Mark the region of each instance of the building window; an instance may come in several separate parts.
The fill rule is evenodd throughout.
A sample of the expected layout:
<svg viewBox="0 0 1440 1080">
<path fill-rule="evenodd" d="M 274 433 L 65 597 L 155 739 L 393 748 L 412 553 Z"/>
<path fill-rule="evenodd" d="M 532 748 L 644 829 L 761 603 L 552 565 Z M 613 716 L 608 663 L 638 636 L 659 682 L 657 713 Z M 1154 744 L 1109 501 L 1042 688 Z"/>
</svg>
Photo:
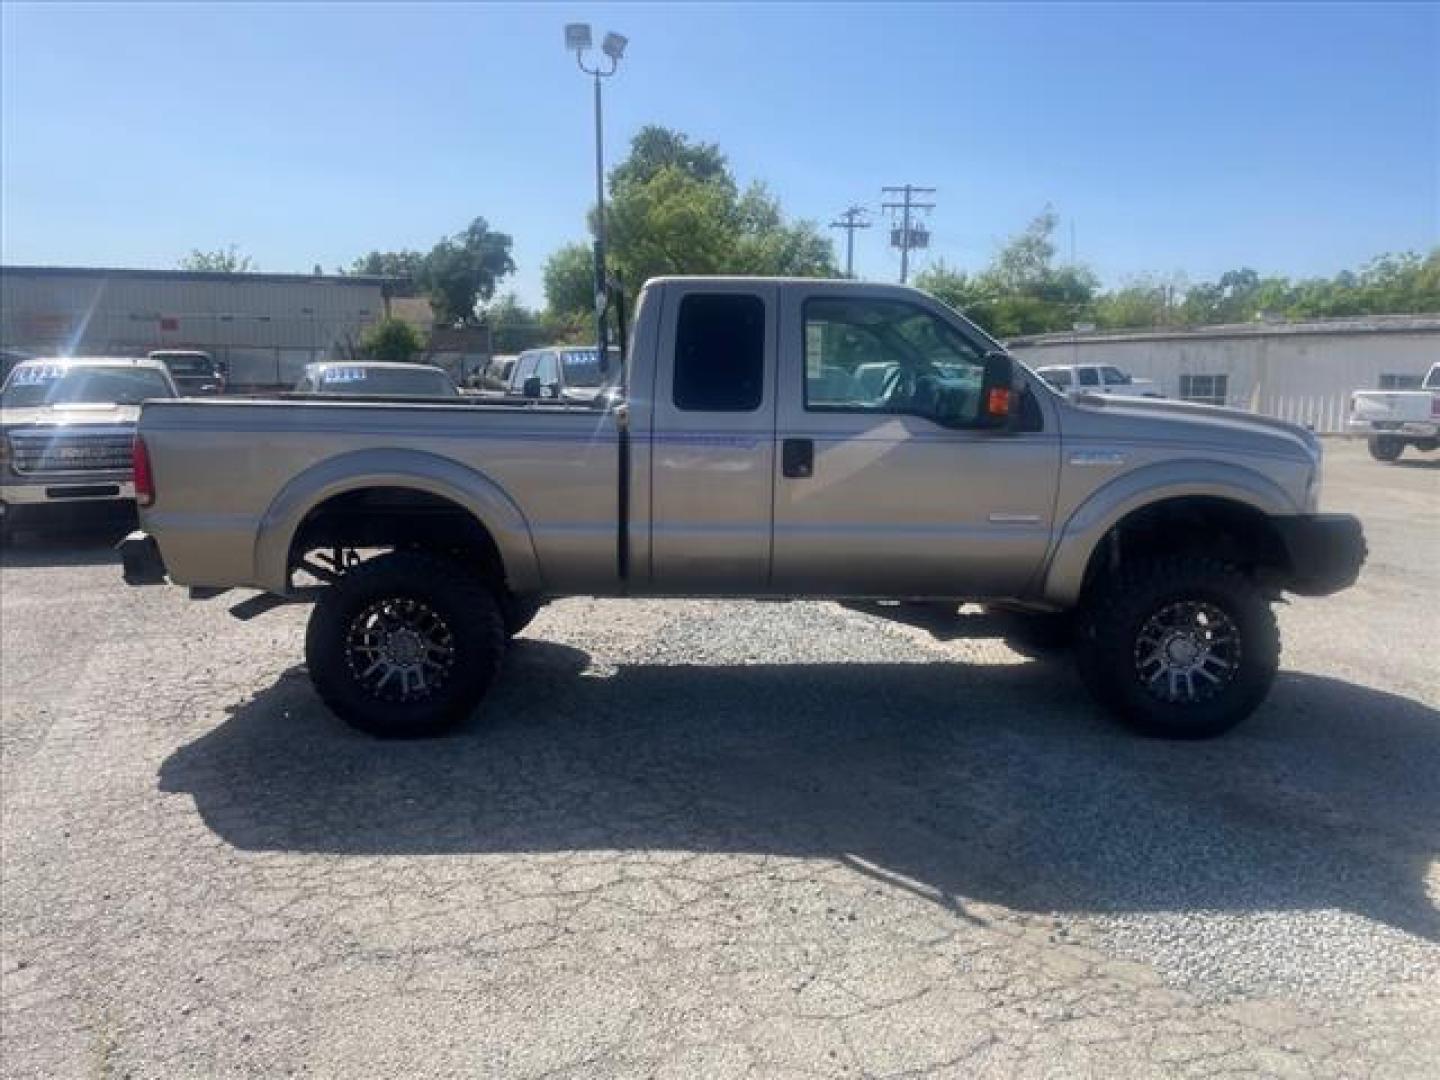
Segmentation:
<svg viewBox="0 0 1440 1080">
<path fill-rule="evenodd" d="M 1380 374 L 1378 388 L 1382 390 L 1412 390 L 1422 388 L 1423 376 L 1419 374 Z"/>
<path fill-rule="evenodd" d="M 1228 388 L 1228 375 L 1187 375 L 1181 374 L 1180 379 L 1180 396 L 1182 400 L 1211 405 L 1222 406 L 1226 404 Z"/>
<path fill-rule="evenodd" d="M 759 297 L 746 294 L 691 293 L 681 300 L 676 336 L 673 395 L 675 406 L 682 411 L 707 412 L 750 412 L 760 407 L 763 395 L 765 320 L 765 305 Z"/>
</svg>

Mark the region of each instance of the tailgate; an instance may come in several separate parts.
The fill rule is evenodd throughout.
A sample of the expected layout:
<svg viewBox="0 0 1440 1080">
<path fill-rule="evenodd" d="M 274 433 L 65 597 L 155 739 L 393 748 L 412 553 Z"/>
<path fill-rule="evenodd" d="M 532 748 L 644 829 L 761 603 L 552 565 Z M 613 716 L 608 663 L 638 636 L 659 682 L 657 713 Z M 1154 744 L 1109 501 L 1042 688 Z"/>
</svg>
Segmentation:
<svg viewBox="0 0 1440 1080">
<path fill-rule="evenodd" d="M 1352 415 L 1355 420 L 1374 422 L 1426 421 L 1432 419 L 1432 403 L 1436 398 L 1432 393 L 1423 391 L 1359 391 L 1352 396 Z"/>
</svg>

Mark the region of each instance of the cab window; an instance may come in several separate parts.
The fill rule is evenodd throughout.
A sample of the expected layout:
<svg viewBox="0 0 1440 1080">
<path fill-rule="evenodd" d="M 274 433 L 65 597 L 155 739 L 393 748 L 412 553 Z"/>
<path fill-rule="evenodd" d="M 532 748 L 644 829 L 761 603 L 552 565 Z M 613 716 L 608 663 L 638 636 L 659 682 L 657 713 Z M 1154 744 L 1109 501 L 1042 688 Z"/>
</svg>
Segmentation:
<svg viewBox="0 0 1440 1080">
<path fill-rule="evenodd" d="M 985 353 L 948 323 L 926 309 L 902 300 L 842 297 L 817 297 L 806 301 L 804 308 L 804 400 L 807 411 L 911 414 L 948 426 L 969 427 L 978 421 Z"/>
<path fill-rule="evenodd" d="M 1083 367 L 1077 369 L 1078 381 L 1081 386 L 1098 386 L 1100 382 L 1098 373 L 1096 369 Z"/>
</svg>

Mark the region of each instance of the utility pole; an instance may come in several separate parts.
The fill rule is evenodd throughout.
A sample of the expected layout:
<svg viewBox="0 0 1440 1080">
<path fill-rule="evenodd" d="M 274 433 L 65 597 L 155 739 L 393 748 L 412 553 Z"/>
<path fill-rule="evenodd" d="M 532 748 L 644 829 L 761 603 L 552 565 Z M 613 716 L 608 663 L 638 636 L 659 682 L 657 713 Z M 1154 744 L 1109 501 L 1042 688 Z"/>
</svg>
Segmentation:
<svg viewBox="0 0 1440 1080">
<path fill-rule="evenodd" d="M 903 202 L 882 202 L 882 209 L 902 212 L 901 224 L 898 229 L 891 227 L 891 246 L 900 248 L 901 254 L 901 269 L 900 284 L 906 284 L 908 277 L 909 253 L 912 248 L 920 249 L 929 247 L 929 231 L 922 225 L 912 226 L 912 212 L 919 210 L 929 211 L 935 208 L 935 202 L 915 202 L 913 196 L 918 195 L 933 195 L 937 189 L 907 184 L 903 186 L 888 186 L 882 188 L 882 194 L 903 194 Z"/>
<path fill-rule="evenodd" d="M 854 233 L 856 229 L 862 229 L 871 227 L 871 222 L 862 219 L 869 212 L 862 207 L 853 205 L 839 215 L 839 219 L 830 223 L 831 228 L 845 229 L 846 233 L 846 278 L 853 278 L 853 255 Z"/>
</svg>

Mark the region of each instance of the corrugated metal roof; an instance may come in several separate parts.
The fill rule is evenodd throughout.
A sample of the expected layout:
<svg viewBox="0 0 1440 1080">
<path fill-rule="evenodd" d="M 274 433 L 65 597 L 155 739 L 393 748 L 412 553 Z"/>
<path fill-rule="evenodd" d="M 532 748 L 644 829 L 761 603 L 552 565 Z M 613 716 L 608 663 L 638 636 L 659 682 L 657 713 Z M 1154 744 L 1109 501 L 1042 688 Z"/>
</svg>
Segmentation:
<svg viewBox="0 0 1440 1080">
<path fill-rule="evenodd" d="M 1261 322 L 1105 331 L 1070 332 L 1064 331 L 1011 338 L 1006 344 L 1014 346 L 1043 346 L 1093 342 L 1194 340 L 1228 338 L 1309 335 L 1393 333 L 1440 333 L 1440 314 L 1397 314 L 1287 322 Z"/>
<path fill-rule="evenodd" d="M 342 286 L 407 286 L 413 283 L 408 278 L 373 275 L 321 275 L 297 273 L 284 273 L 196 271 L 165 269 L 0 265 L 0 276 L 11 275 L 44 278 L 77 278 L 146 279 L 154 281 L 187 282 L 208 282 L 270 284 L 332 284 Z"/>
</svg>

